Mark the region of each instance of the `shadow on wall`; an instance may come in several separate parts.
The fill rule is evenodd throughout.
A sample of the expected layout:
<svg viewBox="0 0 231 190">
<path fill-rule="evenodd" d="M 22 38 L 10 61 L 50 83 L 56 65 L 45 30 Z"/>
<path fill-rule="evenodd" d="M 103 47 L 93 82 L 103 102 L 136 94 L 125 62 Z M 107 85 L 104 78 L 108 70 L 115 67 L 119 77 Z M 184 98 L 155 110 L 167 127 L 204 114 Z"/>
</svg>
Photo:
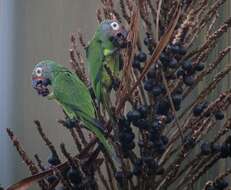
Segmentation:
<svg viewBox="0 0 231 190">
<path fill-rule="evenodd" d="M 49 154 L 38 135 L 33 123 L 33 119 L 39 119 L 44 126 L 45 131 L 57 147 L 62 141 L 69 145 L 68 149 L 70 150 L 74 148 L 73 142 L 68 133 L 59 126 L 56 121 L 63 116 L 60 109 L 56 104 L 38 96 L 36 94 L 31 87 L 31 73 L 35 63 L 43 59 L 53 59 L 59 63 L 69 66 L 68 61 L 69 37 L 72 32 L 82 31 L 86 40 L 94 33 L 97 24 L 95 16 L 96 8 L 99 4 L 99 0 L 90 2 L 83 0 L 74 1 L 72 0 L 44 0 L 36 1 L 26 0 L 22 1 L 12 0 L 1 0 L 0 21 L 3 27 L 0 27 L 1 51 L 0 50 L 1 64 L 0 74 L 2 79 L 0 98 L 0 113 L 1 128 L 0 135 L 0 166 L 1 170 L 0 183 L 5 186 L 30 174 L 25 168 L 7 137 L 5 128 L 12 128 L 31 158 L 37 152 L 41 157 L 41 159 L 46 160 Z"/>
</svg>

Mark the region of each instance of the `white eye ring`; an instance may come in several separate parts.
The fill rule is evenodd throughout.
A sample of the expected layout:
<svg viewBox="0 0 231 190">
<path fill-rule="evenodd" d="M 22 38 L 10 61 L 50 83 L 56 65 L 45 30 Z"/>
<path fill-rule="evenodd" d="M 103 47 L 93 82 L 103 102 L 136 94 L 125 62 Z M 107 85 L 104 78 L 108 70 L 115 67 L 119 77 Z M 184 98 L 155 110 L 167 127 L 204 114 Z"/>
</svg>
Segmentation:
<svg viewBox="0 0 231 190">
<path fill-rule="evenodd" d="M 113 22 L 110 24 L 113 30 L 118 30 L 120 26 L 119 25 L 117 22 Z"/>
<path fill-rule="evenodd" d="M 37 67 L 39 68 L 36 68 L 35 72 L 38 77 L 42 76 L 42 71 L 43 71 L 41 67 Z"/>
</svg>

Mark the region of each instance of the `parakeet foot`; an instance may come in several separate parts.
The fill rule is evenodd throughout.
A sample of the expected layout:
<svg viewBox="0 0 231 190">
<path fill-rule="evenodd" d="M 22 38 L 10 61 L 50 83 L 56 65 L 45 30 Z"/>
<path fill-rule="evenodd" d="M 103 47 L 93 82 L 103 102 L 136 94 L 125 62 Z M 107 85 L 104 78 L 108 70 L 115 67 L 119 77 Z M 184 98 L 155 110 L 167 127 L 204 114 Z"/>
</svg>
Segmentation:
<svg viewBox="0 0 231 190">
<path fill-rule="evenodd" d="M 73 128 L 75 128 L 78 122 L 77 120 L 73 119 L 67 118 L 65 122 L 65 126 L 70 129 Z"/>
<path fill-rule="evenodd" d="M 88 89 L 91 96 L 94 101 L 96 98 L 94 91 L 92 87 L 89 87 Z"/>
<path fill-rule="evenodd" d="M 112 87 L 116 92 L 119 88 L 120 84 L 120 80 L 118 79 L 114 79 L 112 82 Z"/>
</svg>

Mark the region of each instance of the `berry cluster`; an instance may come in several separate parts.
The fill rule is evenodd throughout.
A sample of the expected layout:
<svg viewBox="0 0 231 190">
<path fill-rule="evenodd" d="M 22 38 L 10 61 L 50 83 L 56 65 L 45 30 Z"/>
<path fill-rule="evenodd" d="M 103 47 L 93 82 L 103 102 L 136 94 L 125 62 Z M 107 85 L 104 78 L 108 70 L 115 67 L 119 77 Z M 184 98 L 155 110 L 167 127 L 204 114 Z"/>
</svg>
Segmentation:
<svg viewBox="0 0 231 190">
<path fill-rule="evenodd" d="M 211 112 L 214 116 L 216 120 L 223 120 L 224 118 L 224 113 L 220 110 L 217 109 L 213 111 L 212 112 L 208 110 L 206 111 L 205 111 L 208 107 L 208 102 L 206 101 L 204 101 L 196 105 L 193 109 L 193 115 L 196 117 L 200 116 L 209 117 L 211 114 Z"/>
<path fill-rule="evenodd" d="M 220 144 L 205 142 L 202 143 L 200 147 L 201 149 L 201 154 L 204 155 L 209 155 L 219 153 L 222 158 L 224 158 L 231 157 L 231 136 L 227 137 L 227 138 L 224 143 Z"/>
<path fill-rule="evenodd" d="M 196 105 L 193 109 L 193 115 L 196 117 L 200 116 L 203 112 L 208 106 L 208 102 L 204 101 Z"/>
<path fill-rule="evenodd" d="M 164 125 L 157 121 L 154 121 L 152 128 L 150 130 L 150 140 L 152 143 L 152 145 L 154 153 L 161 154 L 163 154 L 166 148 L 166 146 L 168 143 L 168 138 L 166 136 L 162 135 L 161 134 L 162 128 L 163 130 Z"/>
<path fill-rule="evenodd" d="M 130 126 L 130 121 L 125 118 L 121 118 L 118 123 L 119 129 L 119 139 L 121 146 L 122 151 L 123 151 L 125 159 L 128 155 L 129 151 L 135 148 L 135 145 L 134 140 L 135 136 Z"/>
<path fill-rule="evenodd" d="M 147 129 L 149 127 L 149 123 L 147 118 L 149 109 L 148 106 L 142 105 L 138 106 L 137 107 L 137 108 L 132 110 L 127 113 L 127 120 L 133 124 L 133 126 L 134 126 L 140 129 Z"/>
<path fill-rule="evenodd" d="M 141 158 L 137 159 L 133 166 L 133 169 L 132 174 L 136 176 L 139 176 L 143 174 L 141 173 L 145 173 L 145 175 L 150 176 L 155 175 L 159 175 L 163 174 L 164 170 L 163 168 L 160 168 L 158 162 L 150 156 L 144 156 Z"/>
<path fill-rule="evenodd" d="M 132 63 L 132 67 L 140 71 L 141 71 L 143 66 L 142 63 L 144 63 L 146 61 L 147 57 L 146 53 L 141 51 L 136 55 L 135 55 L 134 59 Z"/>
<path fill-rule="evenodd" d="M 208 155 L 217 153 L 221 151 L 221 146 L 218 144 L 211 143 L 205 142 L 203 142 L 200 147 L 201 149 L 201 154 L 204 155 Z"/>
<path fill-rule="evenodd" d="M 81 188 L 82 176 L 82 175 L 79 169 L 75 167 L 72 166 L 67 172 L 66 176 L 67 178 L 73 186 L 75 190 L 76 189 L 81 189 L 80 186 Z"/>
<path fill-rule="evenodd" d="M 190 61 L 185 61 L 181 63 L 181 69 L 180 67 L 177 71 L 177 76 L 178 78 L 183 77 L 183 81 L 185 85 L 190 86 L 192 86 L 193 85 L 195 80 L 195 76 L 194 76 L 197 71 L 198 71 L 198 72 L 203 70 L 204 68 L 204 64 L 202 63 L 200 63 L 194 66 L 192 62 Z"/>
</svg>

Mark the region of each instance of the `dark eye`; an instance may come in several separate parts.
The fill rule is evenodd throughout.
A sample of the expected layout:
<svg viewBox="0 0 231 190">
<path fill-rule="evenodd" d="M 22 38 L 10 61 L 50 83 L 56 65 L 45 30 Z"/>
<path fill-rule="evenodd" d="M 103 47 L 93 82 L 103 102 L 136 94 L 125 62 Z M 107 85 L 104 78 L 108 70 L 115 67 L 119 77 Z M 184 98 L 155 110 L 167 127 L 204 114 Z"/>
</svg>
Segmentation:
<svg viewBox="0 0 231 190">
<path fill-rule="evenodd" d="M 113 30 L 118 30 L 119 28 L 119 24 L 117 22 L 113 22 L 110 24 Z"/>
<path fill-rule="evenodd" d="M 42 74 L 42 69 L 43 68 L 40 67 L 36 68 L 35 72 L 38 77 L 40 77 Z"/>
</svg>

